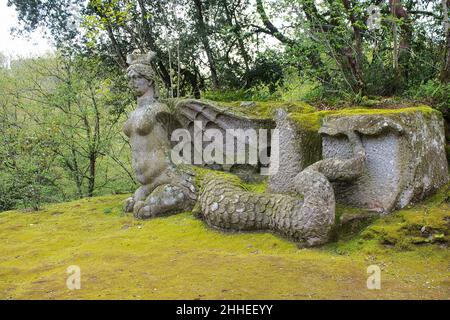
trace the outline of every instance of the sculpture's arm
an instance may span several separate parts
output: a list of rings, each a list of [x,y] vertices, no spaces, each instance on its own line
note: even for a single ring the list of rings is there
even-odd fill
[[[386,119],[382,117],[376,118],[370,118],[358,116],[354,116],[350,122],[347,118],[331,118],[320,128],[319,133],[334,136],[343,135],[347,137],[352,149],[353,157],[349,159],[345,159],[333,158],[325,159],[314,164],[307,168],[323,173],[329,181],[351,181],[356,179],[362,175],[366,166],[366,153],[360,135],[378,135],[386,131],[390,131],[399,134],[403,134],[404,130],[400,125],[391,120]]]
[[[353,157],[349,159],[331,158],[319,161],[306,168],[312,170],[322,173],[330,181],[350,181],[356,179],[363,174],[366,163],[366,153],[362,144],[361,139],[357,133],[353,131],[350,131],[343,133],[347,136],[353,152]]]

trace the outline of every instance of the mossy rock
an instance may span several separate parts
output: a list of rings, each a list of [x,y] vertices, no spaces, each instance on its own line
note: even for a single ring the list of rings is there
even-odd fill
[[[290,114],[290,118],[298,123],[307,130],[318,131],[322,125],[324,118],[334,118],[361,115],[379,115],[394,119],[401,115],[410,114],[418,112],[422,113],[426,118],[430,118],[432,114],[441,114],[439,111],[423,104],[419,106],[406,108],[392,109],[374,109],[356,106],[351,108],[347,108],[336,110],[325,110],[313,112],[293,112]]]
[[[450,205],[449,201],[450,195],[450,184],[447,184],[434,196],[425,202],[412,207],[395,212],[389,216],[379,219],[360,234],[363,239],[375,239],[382,244],[406,247],[407,245],[432,243],[450,245]]]
[[[241,115],[248,116],[253,118],[274,119],[274,114],[277,110],[282,109],[289,113],[311,113],[317,111],[314,107],[306,103],[302,102],[285,102],[279,101],[257,102],[253,102],[247,105],[246,102],[238,101],[234,102],[221,102],[217,103],[218,107],[225,111],[232,113],[236,115]]]
[[[171,110],[175,112],[178,107],[188,104],[202,104],[207,105],[224,114],[246,119],[259,120],[273,120],[275,111],[279,109],[282,109],[289,113],[309,113],[317,111],[314,107],[304,102],[263,101],[245,101],[221,102],[203,99],[202,100],[190,99],[165,99],[164,102],[171,106]]]
[[[330,241],[348,240],[357,237],[362,231],[376,220],[380,218],[378,213],[358,208],[341,205],[338,204],[336,207],[336,215],[335,224],[332,229],[330,233]]]

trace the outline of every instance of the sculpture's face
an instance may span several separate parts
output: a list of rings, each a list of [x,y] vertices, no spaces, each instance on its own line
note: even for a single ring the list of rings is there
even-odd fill
[[[151,87],[153,82],[148,80],[138,73],[132,69],[130,69],[128,73],[129,85],[137,96],[141,96],[145,94],[150,88]]]

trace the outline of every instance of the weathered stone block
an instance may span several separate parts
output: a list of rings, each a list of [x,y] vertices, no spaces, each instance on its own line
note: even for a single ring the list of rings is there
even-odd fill
[[[318,132],[318,128],[311,128],[303,122],[299,122],[292,119],[284,110],[278,110],[276,117],[276,127],[279,132],[279,140],[278,157],[272,154],[271,161],[271,168],[274,173],[269,179],[269,189],[273,192],[288,192],[293,189],[295,184],[294,177],[309,165],[321,159],[321,138]]]
[[[381,110],[353,109],[337,111],[323,111],[305,114],[279,114],[276,122],[280,135],[280,151],[277,163],[278,172],[269,179],[269,189],[273,192],[287,192],[292,189],[294,176],[309,165],[321,159],[350,159],[353,155],[347,134],[354,131],[361,139],[366,155],[365,168],[362,176],[350,181],[334,181],[333,185],[337,201],[343,204],[369,209],[384,213],[404,207],[411,202],[421,200],[449,181],[448,168],[445,152],[445,141],[443,119],[439,112],[428,107],[419,107],[395,110]]]
[[[411,202],[420,200],[432,193],[449,180],[448,170],[444,146],[445,146],[443,119],[440,113],[429,108],[414,108],[404,112],[392,112],[384,114],[338,115],[325,117],[323,127],[319,130],[323,138],[323,158],[348,158],[352,156],[351,147],[343,132],[353,131],[360,135],[367,157],[365,171],[362,176],[353,181],[345,182],[333,182],[336,200],[341,203],[374,210],[384,213],[404,207]]]

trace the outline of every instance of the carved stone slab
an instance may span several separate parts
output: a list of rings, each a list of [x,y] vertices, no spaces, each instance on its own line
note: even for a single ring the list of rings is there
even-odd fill
[[[329,117],[325,119],[323,127],[318,131],[322,134],[323,158],[347,158],[351,156],[351,147],[343,132],[354,131],[360,135],[366,154],[366,169],[362,176],[353,181],[347,182],[335,182],[334,187],[337,202],[375,210],[386,213],[404,207],[410,203],[420,200],[431,194],[449,180],[448,170],[444,147],[445,141],[443,120],[440,114],[434,111],[426,112],[418,110],[413,112],[397,113],[386,115],[359,115],[340,117]]]

